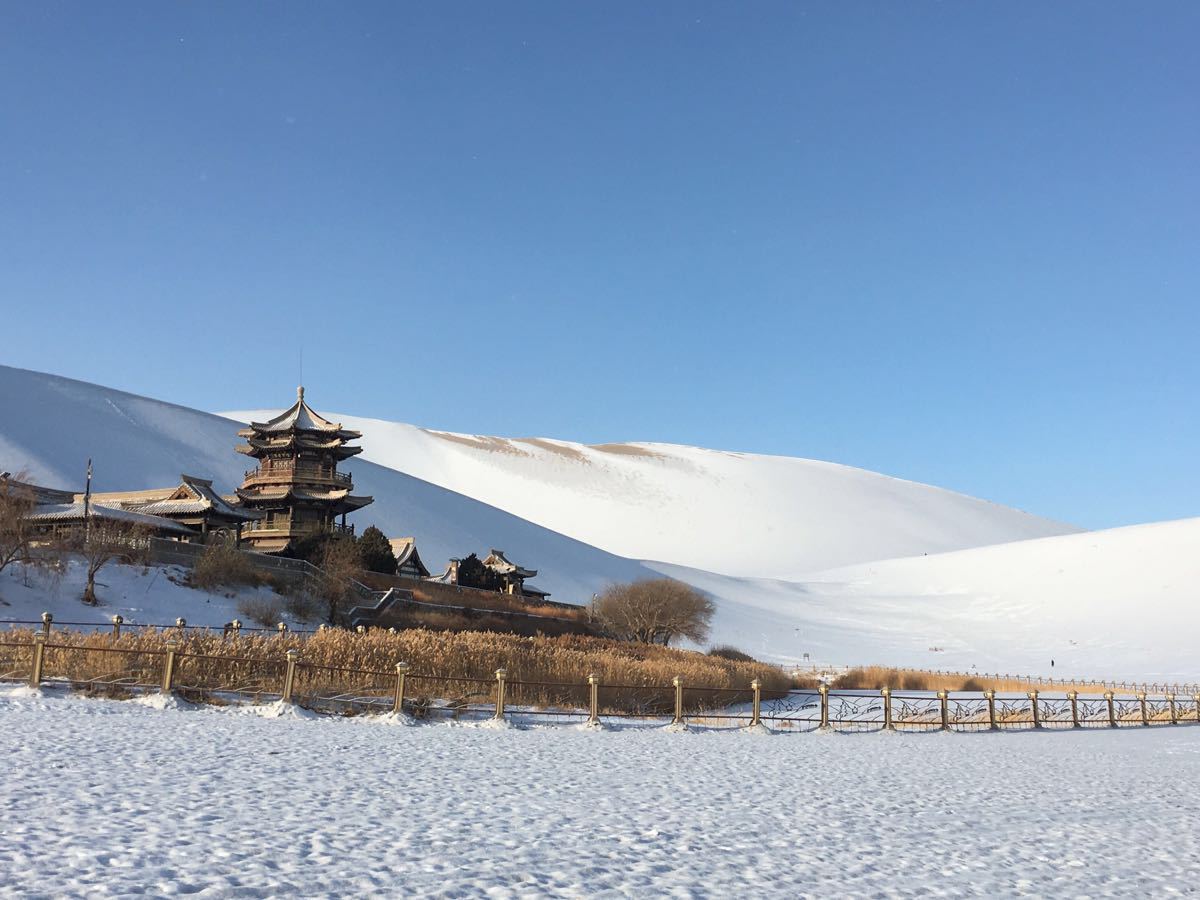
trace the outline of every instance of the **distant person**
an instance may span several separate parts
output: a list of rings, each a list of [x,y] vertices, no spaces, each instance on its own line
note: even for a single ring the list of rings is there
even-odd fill
[[[1051,667],[1053,668],[1055,664],[1055,662],[1052,658],[1051,663]]]

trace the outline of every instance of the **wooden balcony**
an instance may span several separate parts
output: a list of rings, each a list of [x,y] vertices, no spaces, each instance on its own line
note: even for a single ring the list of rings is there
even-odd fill
[[[277,465],[252,469],[245,472],[243,485],[271,483],[301,482],[312,483],[326,483],[348,488],[352,486],[352,478],[349,473],[339,472],[331,467],[300,463],[291,465]]]
[[[349,524],[344,526],[336,523],[326,524],[317,522],[280,517],[248,522],[242,528],[242,537],[259,536],[301,536],[324,531],[328,531],[336,535],[354,535],[356,526]]]

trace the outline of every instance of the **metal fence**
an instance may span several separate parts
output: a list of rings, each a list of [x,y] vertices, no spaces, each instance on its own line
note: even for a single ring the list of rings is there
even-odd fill
[[[842,690],[768,690],[756,679],[741,689],[688,685],[676,677],[671,685],[603,684],[595,674],[578,683],[511,680],[503,668],[488,676],[464,678],[412,672],[403,661],[384,671],[306,663],[295,649],[275,659],[187,652],[173,639],[160,650],[73,645],[40,631],[29,639],[0,640],[0,681],[72,688],[116,697],[156,690],[201,702],[283,702],[337,714],[404,712],[412,717],[534,722],[564,721],[597,726],[604,724],[692,726],[711,729],[752,727],[780,731],[996,731],[1018,729],[1110,728],[1200,724],[1200,696],[1103,693],[1089,698],[1071,690],[1060,695],[1030,691],[1024,694]]]

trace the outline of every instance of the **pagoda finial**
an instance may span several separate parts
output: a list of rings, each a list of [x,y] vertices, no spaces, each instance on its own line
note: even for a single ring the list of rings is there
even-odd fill
[[[297,389],[297,393],[298,401],[304,401],[304,387],[299,385]]]

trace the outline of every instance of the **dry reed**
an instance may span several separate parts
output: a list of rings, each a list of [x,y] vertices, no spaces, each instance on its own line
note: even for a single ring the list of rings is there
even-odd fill
[[[1103,684],[1082,682],[1070,685],[1043,682],[946,673],[938,674],[908,669],[877,666],[866,666],[851,669],[831,682],[832,688],[878,690],[885,686],[894,690],[933,691],[939,690],[973,692],[992,690],[1002,693],[1023,693],[1032,690],[1061,693],[1071,689],[1083,693],[1103,694],[1108,689]]]
[[[532,637],[480,632],[437,632],[416,628],[392,633],[376,629],[363,634],[331,629],[306,637],[289,633],[224,635],[219,630],[126,629],[118,638],[109,633],[54,631],[45,652],[45,677],[66,679],[81,686],[126,680],[150,686],[160,681],[167,640],[180,641],[176,684],[183,690],[203,694],[234,689],[266,696],[280,693],[288,649],[301,652],[296,687],[299,696],[385,697],[392,688],[396,662],[409,663],[408,695],[464,703],[491,702],[497,668],[507,669],[510,703],[537,706],[579,706],[586,702],[588,674],[596,674],[603,685],[603,707],[626,712],[662,711],[673,699],[672,677],[679,676],[688,687],[687,706],[691,709],[711,707],[722,695],[707,694],[694,688],[721,689],[727,700],[749,695],[749,682],[758,677],[767,696],[779,695],[790,687],[788,675],[767,664],[722,659],[688,651],[580,636]],[[32,630],[5,633],[5,641],[32,642]],[[18,648],[15,655],[28,659],[28,648]]]

